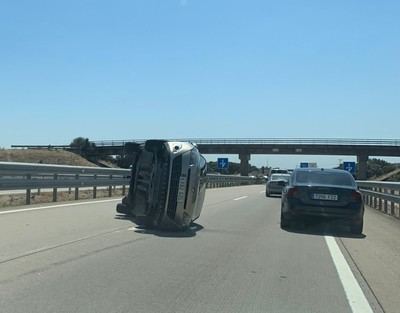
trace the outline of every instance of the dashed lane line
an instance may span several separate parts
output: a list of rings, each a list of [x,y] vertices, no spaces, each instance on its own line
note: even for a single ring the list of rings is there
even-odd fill
[[[243,196],[233,199],[233,201],[236,201],[248,198],[248,196]]]

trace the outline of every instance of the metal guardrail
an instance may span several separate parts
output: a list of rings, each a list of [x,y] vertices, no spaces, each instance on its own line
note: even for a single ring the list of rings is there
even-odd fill
[[[96,198],[97,192],[97,187],[108,187],[109,196],[112,196],[112,186],[122,186],[124,195],[126,187],[129,183],[129,179],[130,171],[125,169],[116,169],[89,167],[84,167],[57,165],[34,164],[28,163],[4,162],[0,162],[0,190],[26,190],[26,205],[31,203],[31,189],[53,188],[53,202],[57,201],[58,188],[75,188],[75,200],[79,200],[79,188],[86,187],[93,187],[93,197]]]
[[[31,204],[32,189],[53,189],[53,202],[57,201],[58,188],[75,188],[75,200],[79,200],[79,188],[88,187],[93,187],[93,198],[96,198],[97,191],[97,187],[108,187],[108,191],[110,198],[112,195],[112,188],[116,186],[122,186],[122,193],[125,194],[127,185],[129,184],[131,170],[127,169],[116,169],[106,168],[53,165],[25,163],[7,162],[0,162],[0,190],[26,190],[26,204]],[[246,184],[254,184],[258,182],[256,178],[226,175],[213,175],[207,175],[207,187],[212,188],[234,186]]]
[[[217,145],[226,144],[262,144],[281,145],[285,144],[304,145],[346,145],[369,146],[400,146],[400,139],[361,139],[339,138],[330,138],[326,139],[322,138],[236,138],[238,139],[230,138],[215,138],[211,139],[203,138],[186,138],[184,139],[180,138],[178,139],[167,139],[174,141],[189,141],[198,144],[219,144]],[[114,140],[90,141],[99,147],[104,146],[122,146],[129,142],[135,142],[142,143],[146,141],[146,139],[131,139],[129,140]]]
[[[390,215],[395,217],[400,218],[400,182],[391,182],[369,181],[356,181],[362,193],[364,198],[364,202],[371,207]]]
[[[227,187],[244,185],[257,184],[263,182],[257,178],[251,177],[242,176],[226,175],[208,174],[207,177],[207,188],[212,188]]]

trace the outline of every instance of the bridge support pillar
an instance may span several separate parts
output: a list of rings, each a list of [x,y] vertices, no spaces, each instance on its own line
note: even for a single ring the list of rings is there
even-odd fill
[[[251,155],[247,153],[241,153],[239,154],[240,164],[240,175],[243,176],[247,176],[249,175],[250,167],[249,161],[251,157]]]
[[[357,179],[360,180],[366,180],[367,178],[367,167],[368,155],[358,155],[357,158],[358,168],[357,175]]]

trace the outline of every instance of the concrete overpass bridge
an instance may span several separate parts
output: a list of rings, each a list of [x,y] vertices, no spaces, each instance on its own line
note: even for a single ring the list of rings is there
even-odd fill
[[[250,138],[235,139],[219,138],[214,139],[198,138],[176,140],[188,140],[196,143],[202,154],[238,154],[241,164],[241,175],[247,176],[249,172],[249,163],[252,154],[277,155],[343,155],[356,156],[358,165],[358,179],[367,179],[367,161],[370,156],[396,156],[400,157],[400,140],[386,139],[381,140],[377,139],[343,139],[345,138],[331,139],[299,138],[262,138],[258,139]],[[121,153],[127,142],[141,142],[145,140],[132,140],[114,141],[94,141],[99,152],[112,154],[117,152]]]
[[[249,162],[252,154],[279,155],[343,155],[356,156],[358,163],[358,179],[366,179],[367,175],[367,161],[369,156],[392,157],[400,157],[400,139],[349,139],[341,138],[329,139],[307,138],[243,138],[239,139],[227,138],[217,138],[213,139],[201,138],[172,139],[179,141],[190,141],[196,143],[202,154],[238,154],[241,164],[241,175],[247,176],[249,172]],[[123,155],[128,153],[129,147],[128,143],[137,142],[144,142],[144,139],[132,139],[128,140],[114,140],[92,141],[96,146],[85,154],[93,157],[107,155]],[[39,148],[59,148],[73,151],[77,150],[67,145],[61,146],[19,146],[12,147]]]

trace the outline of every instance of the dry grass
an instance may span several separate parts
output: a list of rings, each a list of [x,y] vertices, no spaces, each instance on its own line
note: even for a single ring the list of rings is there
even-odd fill
[[[0,195],[0,208],[15,206],[21,206],[25,205],[26,201],[26,196],[25,192],[20,194],[6,195]],[[53,192],[42,192],[39,194],[32,190],[31,197],[31,204],[51,203],[53,200]],[[75,196],[74,189],[72,189],[71,192],[66,191],[58,192],[57,195],[57,202],[71,201],[75,200]],[[84,200],[93,199],[93,190],[83,190],[79,192],[79,200]],[[109,197],[109,191],[105,189],[98,189],[96,194],[96,198],[100,198]],[[113,188],[112,193],[112,197],[123,196],[122,188]],[[126,188],[127,193],[128,188]]]
[[[11,162],[39,163],[48,164],[72,165],[79,166],[88,166],[95,167],[96,165],[88,161],[82,157],[74,153],[62,150],[47,150],[37,149],[39,150],[31,149],[0,149],[0,161]]]

